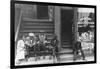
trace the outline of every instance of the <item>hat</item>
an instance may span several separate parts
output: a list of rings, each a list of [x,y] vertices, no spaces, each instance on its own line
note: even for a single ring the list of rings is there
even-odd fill
[[[80,41],[83,39],[80,37],[79,36],[77,40]]]
[[[26,40],[29,40],[30,38],[31,37],[26,37]]]
[[[29,36],[35,36],[35,34],[33,33],[29,33]]]

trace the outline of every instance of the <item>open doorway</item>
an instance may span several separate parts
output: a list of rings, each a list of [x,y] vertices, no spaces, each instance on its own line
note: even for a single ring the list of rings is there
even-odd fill
[[[61,9],[61,48],[65,48],[63,49],[68,48],[72,47],[72,26],[74,14],[74,10],[72,9]]]

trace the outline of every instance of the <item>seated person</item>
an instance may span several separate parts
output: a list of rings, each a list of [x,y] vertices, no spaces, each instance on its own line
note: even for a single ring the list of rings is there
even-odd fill
[[[45,49],[45,43],[47,42],[46,37],[47,36],[43,34],[39,34],[39,39],[40,49],[44,51]]]
[[[23,36],[18,40],[17,45],[17,52],[16,56],[15,63],[19,63],[25,59],[25,37]]]
[[[51,41],[51,46],[53,46],[53,57],[55,58],[56,57],[59,62],[60,57],[59,59],[59,53],[57,52],[59,52],[58,48],[58,44],[59,42],[57,38],[57,36],[58,35],[54,34],[53,39]]]
[[[35,45],[36,41],[35,42],[36,37],[34,33],[29,33],[29,35],[32,45]]]
[[[33,33],[29,33],[28,36],[29,39],[28,40],[29,45],[28,43],[29,47],[29,52],[30,56],[35,56],[36,55],[36,51],[38,51],[38,48],[36,47],[37,45],[36,39],[37,39],[35,34]]]
[[[28,35],[25,40],[26,52],[26,59],[28,59],[30,55],[30,51],[32,46],[31,43],[30,37]]]

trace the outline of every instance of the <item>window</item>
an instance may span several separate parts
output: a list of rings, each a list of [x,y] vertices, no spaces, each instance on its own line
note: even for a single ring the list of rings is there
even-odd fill
[[[53,15],[54,11],[53,13],[54,7],[53,6],[41,5],[25,5],[27,4],[23,5],[23,17],[25,18],[39,20],[51,20],[49,21],[53,20]]]

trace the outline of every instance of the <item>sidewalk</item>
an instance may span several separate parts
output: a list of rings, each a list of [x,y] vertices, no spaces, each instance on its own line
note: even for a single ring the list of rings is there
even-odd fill
[[[24,61],[19,64],[15,64],[18,65],[30,65],[43,64],[53,64],[54,62],[58,63],[56,60],[56,59],[51,58],[53,59],[49,59],[49,56],[46,56],[44,60],[43,57],[40,57],[40,59],[36,61],[35,62],[35,58],[33,57],[29,58],[27,62],[25,61]],[[86,60],[81,60],[83,59],[79,58],[75,61],[73,61],[73,55],[72,55],[64,54],[66,55],[61,55],[60,58],[60,63],[64,63],[77,62],[83,62],[90,61],[94,61],[94,57],[92,56],[86,56]]]

